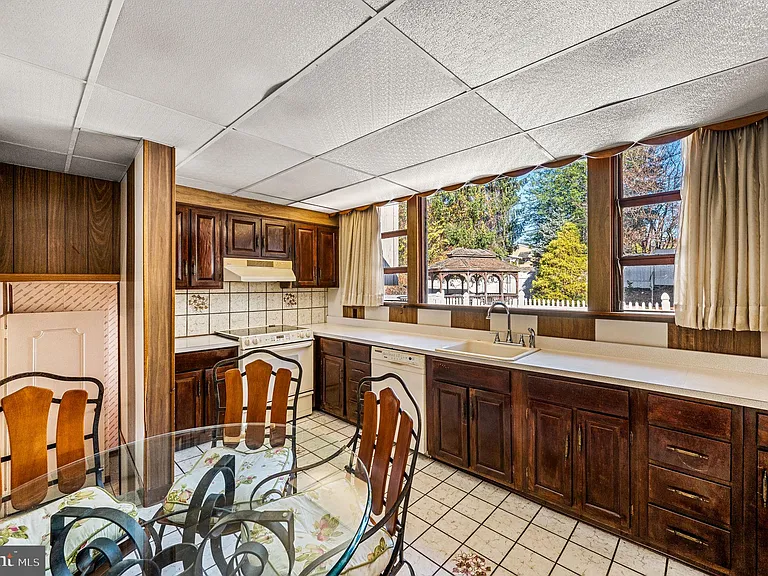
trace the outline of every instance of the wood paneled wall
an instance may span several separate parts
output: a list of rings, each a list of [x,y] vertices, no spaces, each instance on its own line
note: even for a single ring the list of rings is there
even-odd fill
[[[89,274],[98,275],[119,273],[119,209],[119,183],[25,167],[0,164],[0,274]]]
[[[614,263],[612,250],[613,234],[613,189],[611,183],[611,158],[598,159],[588,158],[588,228],[589,239],[588,262],[588,309],[594,312],[610,312],[612,305],[612,288]]]
[[[668,327],[668,348],[690,350],[748,356],[761,357],[761,332],[740,332],[733,330],[700,330],[682,327],[670,323]]]

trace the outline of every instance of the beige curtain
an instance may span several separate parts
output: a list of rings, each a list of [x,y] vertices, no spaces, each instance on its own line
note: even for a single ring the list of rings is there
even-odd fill
[[[382,250],[380,234],[379,208],[371,207],[363,211],[356,211],[340,216],[340,255],[342,304],[349,306],[382,306],[384,297],[384,279]]]
[[[745,127],[726,131],[699,130],[686,139],[684,146],[685,171],[682,192],[681,225],[675,272],[675,307],[676,323],[681,326],[702,329],[725,329],[768,331],[768,118]]]

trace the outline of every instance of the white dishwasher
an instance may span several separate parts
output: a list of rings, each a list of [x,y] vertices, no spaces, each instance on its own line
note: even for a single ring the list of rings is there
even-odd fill
[[[426,386],[426,375],[425,356],[403,351],[377,347],[373,346],[371,352],[371,373],[373,377],[381,376],[390,372],[400,376],[415,400],[421,417],[421,436],[418,451],[423,454],[427,454],[426,429],[426,407],[427,403]],[[410,400],[405,393],[399,390],[400,386],[396,382],[392,386],[401,402],[401,408],[407,412],[414,420],[415,427],[416,414]],[[388,385],[386,381],[372,383],[372,390],[378,394],[380,390]]]

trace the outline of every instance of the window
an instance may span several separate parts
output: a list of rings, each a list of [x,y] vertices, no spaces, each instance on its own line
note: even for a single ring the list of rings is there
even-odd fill
[[[380,207],[380,223],[382,247],[384,263],[385,285],[385,302],[407,302],[407,202],[394,202]]]
[[[681,141],[655,146],[640,146],[632,148],[616,158],[618,212],[616,252],[620,271],[619,310],[642,310],[671,311],[674,301],[674,265],[679,229],[679,221],[683,167]]]
[[[521,177],[497,179],[485,185],[468,185],[454,191],[440,191],[428,197],[426,211],[427,271],[427,302],[432,304],[482,306],[501,300],[516,307],[549,307],[577,310],[587,310],[587,161],[581,160],[560,168],[540,169]]]

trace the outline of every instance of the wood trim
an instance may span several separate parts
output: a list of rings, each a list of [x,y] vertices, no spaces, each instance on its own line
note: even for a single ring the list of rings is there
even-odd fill
[[[417,309],[405,306],[389,306],[389,321],[393,322],[417,324]]]
[[[618,263],[622,266],[637,266],[660,265],[672,265],[675,261],[675,255],[673,254],[666,255],[660,254],[652,254],[648,255],[635,255],[621,256]]]
[[[679,189],[674,191],[670,191],[629,197],[623,197],[619,199],[619,204],[621,208],[625,208],[677,201],[681,201],[681,193]]]
[[[0,273],[8,273],[13,272],[13,249],[14,237],[13,214],[14,170],[12,165],[0,163],[0,247],[8,247],[0,250]]]
[[[471,307],[464,307],[460,309],[453,309],[451,312],[451,327],[456,328],[472,329],[479,330],[490,331],[490,319],[487,318],[487,312],[485,308]]]
[[[365,306],[343,306],[342,310],[343,312],[343,317],[348,318],[361,319],[365,318]]]
[[[613,267],[612,236],[613,232],[613,200],[614,196],[611,178],[611,158],[594,159],[589,157],[587,161],[588,189],[588,227],[589,233],[587,298],[589,311],[610,312],[612,303]]]
[[[117,282],[121,279],[120,274],[0,274],[0,282],[97,282]]]
[[[292,221],[338,227],[338,216],[292,207],[274,204],[266,202],[217,193],[184,186],[176,185],[176,202],[228,211],[240,212],[262,216],[284,219]]]
[[[408,235],[408,229],[400,229],[402,230],[397,230],[386,232],[381,232],[381,238],[384,239],[399,237],[404,237]]]
[[[687,350],[756,357],[761,357],[761,333],[730,330],[700,330],[678,326],[671,323],[668,328],[668,348]]]
[[[383,272],[384,270],[384,274],[407,274],[409,270],[407,266],[402,266],[398,267],[384,267]]]
[[[407,228],[408,242],[407,261],[409,282],[408,283],[408,302],[412,304],[427,301],[426,270],[426,199],[415,196],[408,200],[407,211]]]
[[[565,338],[595,341],[595,318],[590,318],[541,316],[538,320],[538,336]]]
[[[744,518],[745,536],[743,544],[744,548],[744,555],[748,563],[746,567],[749,574],[756,574],[757,548],[757,513],[758,501],[757,494],[758,450],[756,434],[757,430],[757,410],[749,408],[744,408],[744,416],[743,463],[743,476]]]

